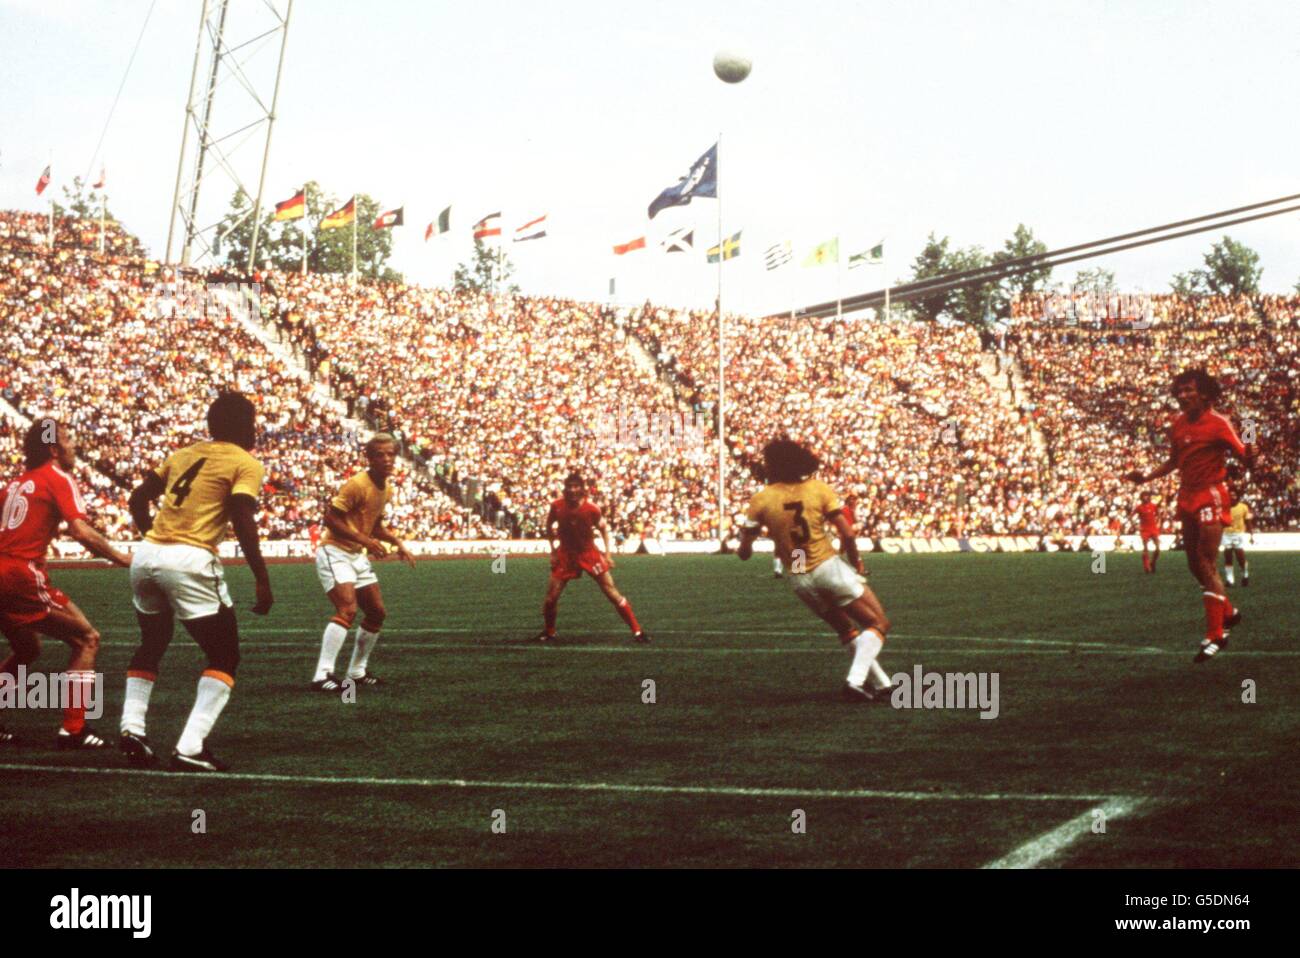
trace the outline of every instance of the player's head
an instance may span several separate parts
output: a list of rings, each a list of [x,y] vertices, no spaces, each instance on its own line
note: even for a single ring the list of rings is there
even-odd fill
[[[1220,398],[1221,388],[1216,378],[1208,373],[1204,367],[1185,369],[1175,376],[1172,382],[1172,392],[1180,407],[1185,412],[1198,412],[1212,405]]]
[[[238,392],[223,392],[210,406],[207,415],[207,421],[209,432],[213,440],[233,443],[247,450],[253,449],[256,443],[255,408],[250,400]]]
[[[1152,500],[1152,493],[1148,490],[1144,490],[1141,494],[1141,501],[1146,504]]]
[[[24,437],[23,447],[26,466],[29,470],[38,468],[51,460],[55,460],[60,467],[66,470],[74,469],[76,457],[76,448],[75,439],[71,428],[49,417],[42,417],[33,421]]]
[[[765,480],[770,483],[795,483],[803,481],[817,471],[821,464],[819,458],[802,444],[790,439],[777,439],[768,443],[762,451]]]
[[[586,492],[586,482],[580,473],[572,472],[564,479],[563,496],[571,504],[575,504],[583,498]]]
[[[365,445],[364,449],[369,470],[385,477],[391,475],[395,468],[398,451],[398,442],[392,434],[384,432],[374,434]]]

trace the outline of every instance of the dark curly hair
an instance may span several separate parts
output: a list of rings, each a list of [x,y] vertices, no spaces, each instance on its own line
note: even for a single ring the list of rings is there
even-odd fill
[[[817,471],[821,465],[820,459],[805,446],[791,439],[780,438],[771,441],[763,449],[763,479],[768,482],[794,483],[802,481]]]
[[[1200,395],[1210,402],[1215,402],[1222,396],[1222,390],[1218,380],[1203,367],[1196,367],[1187,369],[1177,374],[1172,380],[1171,391],[1175,393],[1185,383],[1193,383]]]

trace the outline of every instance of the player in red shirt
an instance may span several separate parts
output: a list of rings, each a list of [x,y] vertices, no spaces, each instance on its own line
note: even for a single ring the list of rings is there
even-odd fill
[[[46,554],[62,523],[67,523],[68,533],[93,554],[127,568],[131,557],[114,549],[104,537],[88,524],[83,499],[70,471],[75,467],[76,447],[71,429],[47,418],[34,421],[23,439],[27,471],[5,488],[0,516],[0,630],[8,640],[12,652],[0,665],[0,681],[16,681],[19,667],[30,665],[40,654],[39,633],[61,639],[72,648],[66,675],[68,695],[57,742],[60,749],[100,749],[108,744],[85,724],[85,704],[94,687],[96,654],[100,635],[78,607],[50,583],[46,572]],[[0,744],[14,741],[14,735],[0,726]]]
[[[1143,552],[1143,566],[1145,573],[1155,573],[1160,551],[1159,509],[1153,501],[1152,493],[1145,491],[1141,495],[1141,503],[1135,511],[1139,519],[1141,540]],[[1151,550],[1147,549],[1149,543]]]
[[[613,566],[610,532],[599,508],[587,499],[585,483],[580,474],[574,472],[565,479],[563,497],[552,502],[545,523],[546,534],[552,545],[551,574],[543,606],[544,630],[534,638],[541,641],[554,641],[559,597],[569,582],[579,578],[584,571],[593,578],[632,632],[634,641],[647,644],[651,639],[641,628],[627,599],[618,592],[609,571]],[[596,547],[594,533],[596,529],[600,531],[605,547],[603,552]]]
[[[1167,461],[1149,474],[1136,469],[1125,476],[1139,485],[1178,470],[1180,477],[1177,509],[1190,571],[1201,585],[1206,616],[1206,636],[1194,661],[1203,663],[1227,646],[1228,628],[1237,624],[1242,617],[1229,601],[1217,569],[1217,555],[1224,526],[1232,521],[1229,512],[1231,500],[1223,481],[1226,477],[1225,455],[1229,450],[1253,469],[1256,461],[1255,451],[1242,442],[1229,420],[1213,408],[1221,393],[1217,380],[1202,368],[1185,370],[1174,378],[1172,391],[1182,411],[1170,428],[1171,452]]]

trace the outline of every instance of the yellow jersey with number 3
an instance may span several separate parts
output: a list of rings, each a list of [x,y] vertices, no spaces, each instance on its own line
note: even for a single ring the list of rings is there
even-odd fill
[[[828,519],[843,508],[843,503],[831,487],[817,479],[808,479],[798,483],[772,483],[753,496],[746,511],[746,527],[752,529],[765,526],[774,543],[777,556],[795,572],[809,572],[837,554],[825,529]]]
[[[229,522],[228,504],[231,496],[242,494],[259,500],[264,474],[264,466],[242,447],[229,442],[207,441],[195,444],[175,452],[153,471],[164,483],[164,492],[151,529],[145,538],[149,541],[162,544],[182,543],[207,549],[215,553],[220,542],[225,538]]]

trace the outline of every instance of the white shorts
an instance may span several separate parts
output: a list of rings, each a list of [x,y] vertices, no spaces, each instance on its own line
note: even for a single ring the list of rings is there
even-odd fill
[[[1221,541],[1222,547],[1226,549],[1245,549],[1247,544],[1247,534],[1243,532],[1224,532]]]
[[[377,584],[378,580],[371,566],[369,557],[365,552],[351,553],[330,544],[323,544],[317,550],[315,559],[318,576],[322,586],[327,593],[339,584],[353,584],[356,589],[360,589]]]
[[[222,606],[232,607],[232,601],[224,581],[222,565],[218,556],[206,549],[186,544],[158,544],[146,540],[133,550],[130,577],[135,609],[144,614],[160,614],[170,607],[178,619],[187,620],[215,615]]]
[[[821,563],[808,573],[789,574],[789,580],[797,596],[815,612],[820,615],[832,607],[840,607],[848,605],[864,594],[865,589],[856,572],[842,557],[836,556]]]

